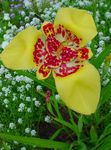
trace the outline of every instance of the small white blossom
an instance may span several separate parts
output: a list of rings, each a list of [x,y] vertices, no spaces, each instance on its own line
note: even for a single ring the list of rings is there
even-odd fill
[[[27,112],[31,113],[32,112],[31,108],[27,108]]]
[[[35,106],[38,107],[42,104],[40,102],[36,100],[35,102]]]
[[[16,84],[16,81],[13,81],[11,82],[13,86],[14,85]]]
[[[5,77],[7,79],[12,79],[12,75],[10,74],[6,74]]]
[[[15,123],[10,123],[9,126],[10,129],[15,129],[16,128]]]
[[[25,131],[25,133],[29,134],[31,130],[30,128],[26,128]]]
[[[23,119],[22,118],[18,118],[18,123],[21,124],[23,123]]]
[[[51,123],[52,120],[50,116],[47,115],[45,118],[45,122],[50,123]]]
[[[21,112],[24,110],[25,106],[25,105],[26,104],[23,103],[19,104],[19,106],[18,111]]]
[[[18,142],[16,141],[13,142],[15,143],[13,144],[18,145]]]
[[[7,41],[3,41],[5,42],[2,42],[1,48],[3,48],[3,49],[10,43]]]
[[[30,97],[26,97],[26,101],[29,102],[31,101],[31,98]]]
[[[35,130],[31,130],[31,136],[35,136],[36,135],[36,131]]]
[[[58,102],[60,100],[60,96],[57,94],[56,93],[55,98]]]
[[[26,147],[21,147],[21,150],[26,150]]]
[[[4,20],[8,20],[6,21],[10,20],[10,17],[8,13],[4,13]]]
[[[8,104],[9,102],[9,100],[7,99],[5,99],[3,100],[4,104]]]
[[[107,12],[106,11],[105,16],[107,19],[111,19],[111,12]]]
[[[25,0],[23,1],[26,8],[30,8],[32,5],[30,1],[29,0]]]
[[[43,91],[42,90],[42,86],[41,85],[37,85],[36,88],[37,92]]]

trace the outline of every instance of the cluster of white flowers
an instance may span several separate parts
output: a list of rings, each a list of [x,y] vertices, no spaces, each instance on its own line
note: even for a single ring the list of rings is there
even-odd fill
[[[23,112],[25,108],[25,104],[24,103],[20,103],[19,105],[18,112]]]
[[[46,115],[44,120],[46,121],[44,122],[51,123],[52,119],[51,117],[47,115],[47,117]]]
[[[9,122],[9,128],[12,129],[16,129],[16,127],[15,123],[11,122],[10,124]]]
[[[32,129],[31,131],[31,128],[26,128],[25,131],[26,134],[31,134],[31,136],[36,136],[37,133],[36,130]]]
[[[3,92],[5,97],[9,95],[8,94],[12,93],[11,92],[11,86],[7,86],[9,87],[2,87],[2,92]]]
[[[36,88],[37,92],[41,92],[42,90],[42,86],[41,85],[37,85]]]

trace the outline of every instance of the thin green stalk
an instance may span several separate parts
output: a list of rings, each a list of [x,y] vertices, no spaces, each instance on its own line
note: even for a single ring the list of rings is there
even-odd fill
[[[16,141],[23,144],[33,146],[33,145],[41,148],[54,148],[62,150],[67,150],[69,148],[69,144],[62,142],[52,141],[54,140],[43,139],[30,137],[16,136],[10,134],[4,133],[0,133],[0,139],[7,141]]]

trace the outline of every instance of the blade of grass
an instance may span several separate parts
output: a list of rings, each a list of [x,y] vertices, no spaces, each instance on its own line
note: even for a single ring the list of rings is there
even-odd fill
[[[76,133],[77,136],[77,131],[76,130],[71,123],[64,121],[66,120],[61,120],[58,118],[54,118],[54,120],[58,122],[64,126],[68,127],[70,129],[75,133]]]
[[[30,137],[16,136],[9,134],[4,133],[0,133],[0,139],[8,141],[16,141],[23,144],[32,146],[34,145],[41,148],[55,148],[63,150],[67,150],[69,148],[69,144],[62,142],[52,141],[54,140],[43,139]]]
[[[63,129],[64,128],[61,128],[57,130],[50,138],[50,140],[54,140],[61,132]]]

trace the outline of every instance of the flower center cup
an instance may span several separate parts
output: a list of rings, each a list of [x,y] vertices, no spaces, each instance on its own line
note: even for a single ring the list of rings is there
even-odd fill
[[[38,72],[43,75],[44,78],[46,78],[49,74],[51,70],[53,70],[57,76],[64,77],[70,74],[74,73],[83,66],[83,63],[84,61],[89,59],[88,53],[89,55],[89,49],[86,47],[80,48],[80,43],[82,39],[79,38],[68,30],[62,25],[59,25],[56,31],[52,23],[48,23],[44,25],[43,25],[42,29],[44,36],[41,36],[37,41],[35,45],[35,49],[33,53],[34,59],[34,61],[38,67]]]

